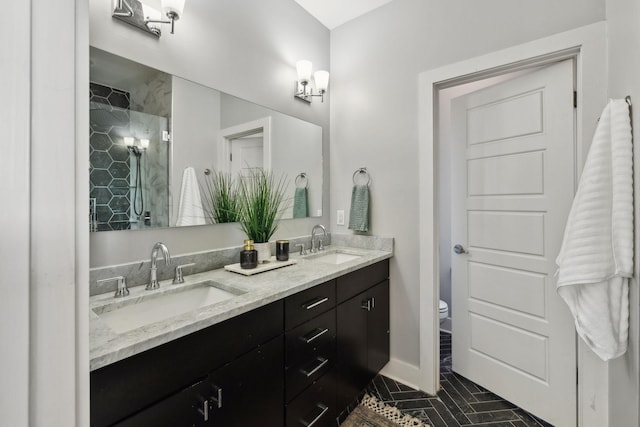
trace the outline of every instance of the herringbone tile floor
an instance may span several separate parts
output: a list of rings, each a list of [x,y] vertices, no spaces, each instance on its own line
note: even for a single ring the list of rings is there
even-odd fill
[[[523,410],[455,373],[451,369],[451,335],[447,333],[441,333],[441,390],[437,396],[432,396],[404,385],[381,375],[377,376],[368,387],[368,392],[384,402],[398,408],[404,413],[409,414],[428,423],[433,427],[471,427],[475,426],[498,427],[554,427],[549,424],[539,420]]]

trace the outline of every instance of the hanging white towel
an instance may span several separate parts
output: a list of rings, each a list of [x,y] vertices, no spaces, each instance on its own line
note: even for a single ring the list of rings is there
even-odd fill
[[[561,250],[556,262],[559,266],[557,288],[559,295],[565,300],[574,318],[578,334],[601,359],[608,360],[621,356],[627,350],[629,308],[628,295],[629,280],[633,272],[633,213],[632,138],[628,104],[623,100],[611,100],[605,108],[600,118],[585,165],[578,189],[568,218]]]
[[[193,167],[186,167],[183,174],[176,226],[205,225],[205,217],[202,205],[200,193],[195,170]]]

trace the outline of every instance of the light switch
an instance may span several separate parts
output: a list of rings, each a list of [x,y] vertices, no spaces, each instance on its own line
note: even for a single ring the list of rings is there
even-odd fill
[[[345,211],[343,210],[337,210],[336,215],[337,221],[337,225],[345,225]]]

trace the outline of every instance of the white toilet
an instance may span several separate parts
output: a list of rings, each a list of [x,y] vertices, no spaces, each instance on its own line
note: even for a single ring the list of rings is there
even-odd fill
[[[448,305],[445,301],[441,300],[439,300],[439,314],[440,324],[442,325],[444,322],[449,316],[449,309]]]

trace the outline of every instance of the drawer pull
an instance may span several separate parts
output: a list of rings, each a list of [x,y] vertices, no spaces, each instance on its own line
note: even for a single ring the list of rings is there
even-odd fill
[[[320,298],[312,302],[307,303],[303,304],[303,307],[307,310],[309,310],[314,308],[328,301],[330,299],[327,297],[323,297],[325,298],[320,297]]]
[[[304,419],[300,420],[300,422],[303,426],[307,427],[311,427],[319,421],[325,414],[329,409],[329,407],[320,403],[318,403],[316,407],[322,411],[310,422],[308,422]]]
[[[202,415],[203,419],[205,422],[209,420],[209,402],[206,400],[205,399],[202,403],[202,409],[198,409],[198,412]]]
[[[222,408],[222,397],[223,389],[220,387],[213,385],[214,391],[215,391],[217,395],[216,397],[212,397],[211,400],[215,403],[216,403],[217,408]]]
[[[322,368],[328,363],[329,363],[329,359],[321,358],[323,357],[318,357],[315,361],[320,362],[317,366],[312,369],[312,370],[308,371],[305,369],[301,369],[301,371],[306,377],[310,377],[320,370]]]
[[[307,334],[307,335],[300,337],[307,344],[309,344],[319,338],[330,330],[326,328],[322,330],[320,328],[316,328],[316,329]],[[309,338],[309,335],[313,335],[311,336]]]
[[[372,299],[370,298],[366,300],[363,300],[361,303],[361,308],[367,310],[367,311],[371,311],[372,307]]]

